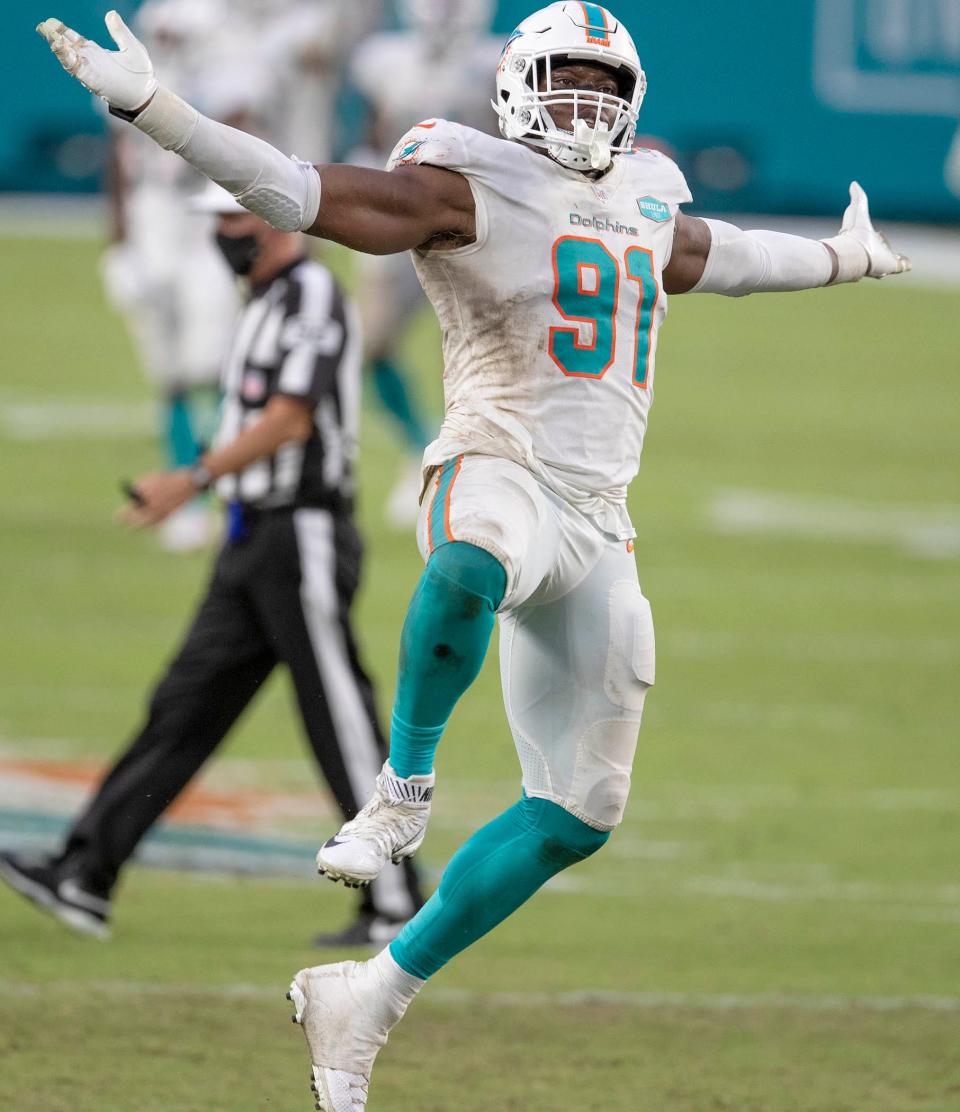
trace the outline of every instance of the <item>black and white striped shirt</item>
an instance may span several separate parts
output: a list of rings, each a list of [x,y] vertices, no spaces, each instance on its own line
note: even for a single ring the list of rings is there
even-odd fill
[[[219,446],[232,440],[247,426],[259,420],[269,399],[277,394],[308,399],[315,404],[314,427],[308,441],[284,443],[272,457],[259,460],[238,474],[223,476],[217,483],[217,493],[226,501],[261,509],[291,506],[350,510],[353,496],[353,464],[356,448],[361,387],[361,357],[359,332],[354,312],[328,269],[313,260],[301,260],[284,269],[268,283],[256,287],[239,318],[223,370],[223,414],[216,441]]]

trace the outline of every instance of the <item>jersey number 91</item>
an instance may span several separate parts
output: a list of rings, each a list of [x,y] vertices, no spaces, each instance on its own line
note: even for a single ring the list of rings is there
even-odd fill
[[[581,343],[579,327],[551,327],[548,353],[566,376],[601,379],[617,357],[617,325],[621,280],[621,263],[600,240],[564,235],[553,245],[554,305],[564,320],[592,326],[593,343]],[[632,245],[626,250],[623,261],[623,273],[627,280],[638,284],[638,309],[632,338],[633,346],[632,383],[639,388],[646,388],[648,382],[654,314],[660,291],[654,275],[652,251]]]

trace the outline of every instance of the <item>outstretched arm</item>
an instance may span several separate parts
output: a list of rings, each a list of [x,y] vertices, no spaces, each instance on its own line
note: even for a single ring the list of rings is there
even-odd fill
[[[740,297],[755,292],[787,292],[858,281],[864,277],[881,278],[911,270],[910,260],[894,253],[884,237],[874,229],[870,218],[867,195],[855,181],[850,188],[851,200],[838,236],[822,241],[770,231],[743,231],[730,223],[678,215],[671,259],[663,274],[667,293],[710,292]]]
[[[318,168],[285,156],[260,139],[204,117],[169,90],[158,85],[147,52],[115,11],[107,14],[106,25],[119,50],[107,51],[52,18],[37,27],[66,70],[109,105],[111,113],[132,123],[166,149],[172,150],[235,196],[239,203],[281,231],[305,231],[369,253],[392,253],[427,245],[442,247],[471,241],[475,233],[475,210],[472,192],[465,178],[454,172],[428,166],[411,166],[392,173],[335,165]]]
[[[368,254],[389,254],[430,245],[441,249],[472,242],[475,237],[475,202],[468,181],[459,173],[431,165],[407,165],[388,172],[343,164],[329,164],[316,167],[322,186],[322,202],[309,234],[332,240]]]

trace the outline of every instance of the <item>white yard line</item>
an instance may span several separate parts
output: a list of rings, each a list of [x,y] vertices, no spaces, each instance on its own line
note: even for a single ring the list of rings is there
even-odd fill
[[[910,886],[869,882],[804,881],[786,874],[781,877],[758,879],[745,876],[712,876],[674,877],[669,884],[670,894],[698,898],[730,899],[762,904],[841,905],[859,905],[872,916],[882,912],[884,917],[917,922],[950,923],[960,920],[960,887],[950,885]],[[665,891],[663,885],[636,881],[634,868],[628,873],[619,872],[608,864],[602,876],[562,873],[550,880],[544,890],[555,895],[638,901],[651,898],[652,890]]]
[[[136,402],[120,402],[108,399],[96,400],[73,400],[62,398],[56,401],[8,401],[0,404],[0,434],[11,440],[27,442],[73,439],[119,440],[139,438],[156,432],[156,418],[154,408],[150,403]]]
[[[827,902],[901,905],[906,908],[917,909],[922,906],[943,907],[960,909],[960,885],[943,885],[925,886],[889,884],[863,881],[847,882],[828,881],[792,882],[787,878],[779,878],[772,881],[752,879],[746,876],[726,877],[699,876],[681,881],[683,889],[695,894],[735,898],[759,902]]]
[[[892,504],[887,506],[836,499],[793,496],[780,493],[742,490],[718,491],[705,511],[708,521],[718,532],[780,536],[796,536],[823,541],[893,545],[913,556],[928,559],[951,559],[960,556],[960,507],[953,505],[921,507]]]
[[[727,727],[731,726],[753,730],[786,731],[808,730],[835,736],[851,732],[859,728],[867,716],[866,708],[856,705],[831,705],[824,702],[768,703],[751,700],[718,699],[706,702],[697,717],[705,723]]]
[[[897,996],[826,994],[762,994],[667,992],[637,992],[589,989],[549,992],[485,992],[466,989],[428,988],[424,997],[428,1004],[463,1007],[486,1006],[510,1008],[580,1008],[593,1006],[658,1010],[666,1009],[723,1012],[765,1009],[805,1012],[871,1011],[886,1012],[912,1009],[951,1013],[960,1011],[960,997],[922,994]],[[70,994],[97,995],[125,998],[158,998],[255,999],[283,1004],[284,986],[236,983],[217,986],[121,981],[59,981],[40,983],[0,980],[0,997],[19,999],[38,999]]]
[[[886,788],[850,790],[828,788],[807,790],[788,785],[709,785],[668,782],[659,785],[657,795],[645,795],[641,779],[628,805],[627,824],[635,821],[711,820],[738,821],[759,810],[784,810],[860,812],[945,813],[956,815],[960,810],[960,792],[949,789],[927,788]]]
[[[904,633],[812,632],[807,634],[777,635],[765,630],[762,635],[763,655],[798,661],[920,662],[924,664],[955,661],[960,665],[960,636],[955,637]],[[671,655],[692,659],[728,658],[733,653],[756,653],[758,642],[756,633],[671,628],[657,636],[657,645]]]

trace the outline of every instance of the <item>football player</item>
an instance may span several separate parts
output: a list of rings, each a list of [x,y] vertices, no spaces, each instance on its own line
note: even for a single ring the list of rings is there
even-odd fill
[[[600,850],[623,816],[644,700],[654,680],[653,621],[637,577],[625,490],[636,473],[652,397],[657,339],[671,293],[712,292],[734,296],[820,287],[897,274],[910,267],[871,226],[865,193],[854,183],[840,233],[823,242],[686,216],[679,207],[692,200],[681,172],[665,155],[632,148],[646,82],[633,41],[616,15],[596,4],[563,0],[531,15],[509,37],[496,73],[496,100],[503,140],[439,119],[424,120],[399,141],[388,172],[336,165],[314,167],[289,160],[265,144],[208,120],[155,80],[147,54],[113,12],[106,19],[120,52],[105,51],[53,19],[40,27],[65,68],[143,131],[228,188],[242,204],[281,228],[300,228],[372,254],[411,251],[444,333],[446,415],[439,437],[427,450],[419,538],[426,564],[403,626],[390,752],[372,801],[317,854],[320,871],[347,884],[366,884],[390,861],[412,854],[422,843],[434,790],[433,757],[449,715],[480,669],[497,615],[501,624],[500,650],[505,704],[523,772],[522,800],[472,836],[450,860],[437,891],[388,948],[371,961],[302,969],[289,990],[307,1037],[319,1107],[331,1112],[363,1109],[374,1058],[410,1002],[431,975],[519,907],[554,874]]]
[[[334,141],[336,97],[346,56],[345,44],[355,43],[378,18],[379,0],[366,0],[361,4],[345,4],[338,0],[233,0],[231,21],[244,21],[255,40],[253,53],[259,62],[270,67],[275,82],[270,104],[263,106],[264,126],[262,132],[276,145],[316,162],[329,161]]]
[[[192,208],[191,199],[205,183],[201,175],[132,129],[118,127],[114,138],[112,166],[112,243],[103,258],[103,275],[109,300],[124,316],[144,371],[159,394],[163,447],[168,467],[192,466],[216,430],[219,402],[219,369],[240,305],[233,277],[213,244],[210,218]],[[148,0],[137,12],[137,24],[159,69],[214,117],[240,123],[253,101],[266,95],[267,76],[238,61],[244,46],[238,35],[214,36],[227,8],[222,0]],[[170,517],[159,529],[160,543],[170,551],[187,551],[210,544],[218,518],[203,499],[195,500]]]
[[[369,117],[367,144],[353,152],[350,161],[381,168],[386,165],[398,137],[423,118],[439,116],[487,131],[495,130],[496,118],[490,107],[489,78],[497,63],[502,41],[487,33],[493,13],[492,0],[402,0],[399,6],[405,29],[373,34],[361,42],[350,63],[351,81],[367,102]],[[363,320],[366,357],[377,393],[402,434],[407,462],[386,503],[386,519],[397,528],[417,523],[422,454],[432,436],[398,352],[405,331],[423,303],[423,292],[410,260],[403,254],[377,256],[361,255],[357,298]]]

